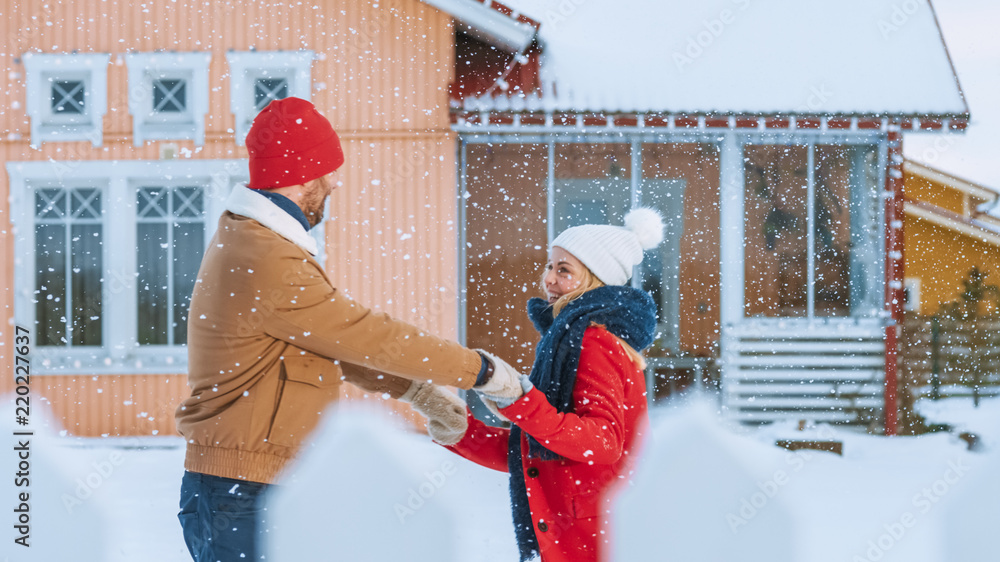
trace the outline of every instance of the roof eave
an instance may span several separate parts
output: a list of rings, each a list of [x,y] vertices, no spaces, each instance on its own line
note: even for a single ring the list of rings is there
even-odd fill
[[[497,8],[499,4],[494,3],[488,5],[472,0],[421,0],[425,3],[450,15],[461,25],[460,29],[481,40],[511,53],[523,52],[533,41],[537,32],[538,24],[513,13],[505,13]]]
[[[941,171],[908,158],[904,160],[904,171],[931,181],[945,185],[970,196],[985,202],[991,202],[996,201],[1000,193],[988,187],[970,181]]]

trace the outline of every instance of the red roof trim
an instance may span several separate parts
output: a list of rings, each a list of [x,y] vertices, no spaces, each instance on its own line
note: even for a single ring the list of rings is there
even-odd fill
[[[949,129],[963,131],[967,129],[968,125],[968,119],[952,119],[949,123]]]
[[[743,115],[735,116],[680,114],[676,115],[657,113],[645,114],[583,113],[559,112],[549,115],[542,112],[483,112],[456,110],[451,113],[452,124],[479,125],[486,123],[493,125],[514,125],[520,127],[534,127],[541,126],[607,128],[621,127],[658,129],[669,128],[690,130],[695,129],[815,130],[848,131],[854,130],[863,131],[893,130],[906,131],[918,130],[925,131],[964,131],[968,126],[968,118],[889,119],[876,117],[818,116],[759,116]]]
[[[512,8],[502,3],[489,0],[477,0],[487,7],[501,14],[517,21],[531,26],[537,29],[541,26],[541,22],[533,19],[523,14],[517,12]]]

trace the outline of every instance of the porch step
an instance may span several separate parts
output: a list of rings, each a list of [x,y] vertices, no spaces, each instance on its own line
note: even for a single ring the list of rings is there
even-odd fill
[[[765,325],[733,330],[723,340],[721,381],[723,404],[730,417],[744,421],[774,421],[784,419],[807,419],[815,421],[866,422],[881,415],[884,389],[884,346],[881,331],[877,326],[845,323],[841,325],[827,325],[817,330],[804,325],[799,329],[789,325],[776,326],[770,332]]]

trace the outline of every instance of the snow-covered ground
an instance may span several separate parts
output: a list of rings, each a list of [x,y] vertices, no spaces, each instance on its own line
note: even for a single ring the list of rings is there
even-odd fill
[[[102,517],[106,547],[102,556],[81,559],[105,562],[163,562],[190,561],[177,518],[180,481],[183,473],[184,443],[180,437],[144,438],[93,438],[51,437],[46,445],[47,458],[57,458],[60,480],[35,479],[32,484],[35,490],[55,499],[59,517],[78,517],[84,508],[91,509]],[[447,470],[446,481],[425,503],[450,506],[454,520],[463,522],[461,533],[442,528],[440,540],[455,543],[455,551],[472,554],[462,560],[489,562],[517,560],[517,554],[510,519],[506,475],[467,462],[450,452],[429,442],[427,437],[395,428],[390,435],[381,436],[392,442],[411,471],[423,480],[423,475]],[[26,549],[8,547],[13,537],[4,540],[0,552],[11,557],[5,560],[52,560],[38,550],[39,543],[51,540],[39,530],[55,521],[46,506],[34,506],[33,547]],[[395,504],[408,505],[409,495],[401,492],[396,500],[377,506],[396,519]],[[342,483],[346,488],[378,490],[384,486],[373,478],[369,481]],[[365,510],[356,505],[346,506],[328,505],[325,509],[353,513]],[[410,518],[433,517],[435,510],[418,508]],[[316,541],[327,541],[330,537],[318,536]]]
[[[970,533],[978,523],[1000,524],[995,506],[1000,500],[1000,485],[992,484],[1000,464],[1000,399],[986,400],[975,410],[969,400],[957,399],[918,405],[931,423],[950,423],[958,431],[971,431],[983,436],[983,447],[973,454],[954,432],[891,438],[870,435],[861,429],[821,425],[800,431],[795,423],[779,423],[756,428],[720,426],[706,403],[662,408],[654,419],[656,434],[646,453],[647,466],[639,468],[635,487],[624,494],[618,511],[637,513],[620,526],[626,530],[654,517],[658,522],[618,543],[628,545],[640,540],[643,533],[655,533],[676,560],[712,560],[841,562],[873,561],[941,562],[996,559],[996,541],[991,530],[970,541]],[[843,455],[814,451],[791,453],[773,446],[777,440],[829,440],[843,443]],[[646,550],[628,548],[617,559],[634,559]]]
[[[987,399],[975,410],[969,400],[951,399],[919,406],[930,422],[951,424],[959,430],[976,432],[983,438],[983,451],[974,453],[952,432],[913,437],[884,438],[849,428],[812,427],[800,432],[794,424],[776,424],[755,428],[712,428],[720,438],[706,438],[702,426],[715,424],[687,406],[671,405],[658,409],[653,417],[658,439],[676,431],[695,436],[701,451],[721,447],[734,462],[717,474],[727,475],[738,469],[746,473],[720,485],[714,473],[698,469],[698,458],[687,451],[688,462],[673,462],[669,474],[682,474],[687,465],[686,483],[663,481],[684,504],[663,508],[677,514],[707,512],[716,528],[706,530],[692,541],[706,545],[754,535],[768,536],[775,514],[781,513],[793,520],[795,549],[801,561],[897,560],[943,562],[955,559],[944,554],[943,526],[941,506],[1000,449],[1000,399]],[[68,512],[88,507],[102,515],[106,544],[104,561],[188,561],[176,516],[179,483],[182,474],[183,442],[179,438],[85,439],[65,437],[53,438],[48,456],[56,459],[65,478],[57,492]],[[426,479],[435,489],[409,517],[434,528],[436,514],[450,510],[452,523],[441,527],[439,541],[450,541],[461,560],[487,562],[516,560],[508,503],[506,476],[474,465],[429,442],[426,437],[384,425],[379,442],[394,448],[394,458],[421,482]],[[814,452],[796,456],[772,445],[777,440],[814,438],[841,440],[844,456]],[[364,497],[366,489],[381,503],[374,507],[396,517],[384,493],[385,484],[373,474],[367,481],[330,482],[327,487],[351,489],[355,497]],[[660,512],[644,518],[651,532],[671,516]],[[368,515],[356,506],[328,505],[326,509],[356,513],[359,521]],[[672,559],[669,544],[663,552],[648,552],[649,560]],[[9,549],[9,538],[2,549],[22,561],[21,551]],[[996,504],[1000,498],[983,498],[983,507]],[[395,491],[400,505],[406,505],[407,495]],[[748,554],[743,560],[772,559]],[[449,473],[435,484],[435,472]],[[977,518],[975,509],[966,516]],[[722,494],[709,492],[717,486]]]

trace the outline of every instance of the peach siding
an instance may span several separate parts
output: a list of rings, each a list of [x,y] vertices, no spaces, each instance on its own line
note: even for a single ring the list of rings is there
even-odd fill
[[[338,178],[343,182],[330,201],[327,268],[333,280],[361,301],[447,337],[457,336],[457,235],[455,138],[448,126],[447,90],[453,73],[454,33],[450,17],[416,0],[382,0],[377,8],[363,0],[334,0],[315,7],[312,3],[268,6],[250,1],[207,2],[186,0],[168,3],[84,0],[58,3],[5,3],[0,9],[2,72],[0,95],[0,164],[21,160],[75,160],[158,159],[159,142],[133,147],[124,53],[163,50],[211,52],[205,146],[198,148],[190,141],[170,141],[195,152],[195,158],[245,158],[245,149],[233,143],[234,116],[230,112],[227,51],[311,49],[318,55],[312,66],[312,101],[330,118],[344,142],[347,161]],[[64,375],[33,378],[31,396],[46,400],[67,431],[79,436],[173,434],[172,410],[187,392],[184,375]],[[64,52],[111,52],[103,146],[95,148],[89,142],[45,143],[37,150],[29,149],[30,123],[25,112],[24,68],[18,59],[25,51]],[[0,395],[12,389],[11,351],[14,261],[6,169],[0,170],[0,315]],[[411,419],[408,409],[389,406]],[[360,394],[345,389],[344,397],[357,398]]]

